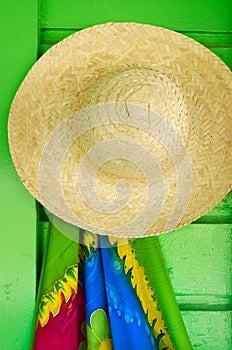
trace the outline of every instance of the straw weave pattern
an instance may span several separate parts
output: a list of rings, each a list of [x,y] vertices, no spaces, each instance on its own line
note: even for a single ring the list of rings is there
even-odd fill
[[[166,147],[144,129],[121,124],[103,125],[90,129],[84,133],[69,147],[62,160],[60,183],[66,203],[76,218],[75,222],[68,217],[62,209],[62,203],[47,202],[45,197],[41,195],[39,187],[39,166],[45,145],[62,122],[82,110],[92,106],[113,103],[124,103],[130,114],[130,104],[142,107],[161,116],[172,128],[184,146],[191,166],[192,183],[189,201],[182,218],[177,227],[188,224],[208,211],[226,195],[231,188],[232,182],[232,122],[232,73],[221,60],[201,45],[182,35],[163,28],[133,23],[108,23],[88,28],[72,35],[56,45],[40,58],[27,75],[16,95],[11,108],[9,120],[9,137],[10,149],[15,167],[24,184],[34,197],[54,214],[71,223],[101,233],[111,234],[112,229],[132,220],[140,213],[147,200],[147,182],[142,171],[132,163],[119,159],[114,159],[100,167],[95,180],[96,192],[104,202],[115,200],[115,185],[119,180],[127,179],[131,187],[130,201],[121,211],[109,213],[98,213],[87,205],[80,195],[76,173],[84,156],[94,146],[110,140],[122,140],[126,139],[147,150],[158,163],[162,173],[165,189],[165,197],[159,214],[152,226],[140,236],[143,236],[165,232],[167,222],[175,204],[177,192],[182,185],[177,182],[176,167],[183,160],[178,158],[178,164],[172,160]],[[135,233],[129,234],[122,231],[118,236],[135,237]],[[57,183],[49,189],[56,192]],[[48,167],[47,172],[48,178],[51,171]],[[96,154],[96,165],[99,160]]]

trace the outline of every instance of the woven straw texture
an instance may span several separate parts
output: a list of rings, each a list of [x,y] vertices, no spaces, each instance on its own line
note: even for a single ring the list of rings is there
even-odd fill
[[[13,162],[24,184],[31,194],[51,212],[66,221],[100,234],[112,234],[119,237],[137,237],[162,233],[190,223],[208,211],[228,193],[232,184],[232,165],[231,161],[232,139],[232,74],[223,62],[203,46],[182,35],[163,28],[133,23],[108,23],[83,30],[67,38],[49,50],[30,70],[14,98],[9,117],[9,141]],[[114,110],[119,119],[124,105],[124,111],[132,120],[138,108],[140,122],[127,123],[123,117],[121,122],[109,121]],[[159,125],[146,126],[140,118],[153,113]],[[70,135],[75,128],[82,131],[74,141]],[[77,175],[82,161],[85,161],[85,173]],[[107,122],[102,122],[102,111],[107,111]],[[97,208],[96,200],[93,204],[94,193],[102,204]],[[97,114],[100,118],[97,125],[91,118]],[[91,175],[94,179],[92,186],[85,178]],[[91,161],[86,162],[88,152],[93,154]],[[98,145],[103,145],[100,152],[96,149]],[[70,142],[65,144],[65,138],[70,138]],[[87,112],[78,116],[79,111]],[[178,142],[182,145],[176,150]],[[62,145],[66,148],[60,153]],[[124,160],[122,148],[126,155]]]

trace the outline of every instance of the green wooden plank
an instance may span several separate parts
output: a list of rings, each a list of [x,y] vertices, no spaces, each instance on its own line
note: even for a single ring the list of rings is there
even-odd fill
[[[29,194],[20,181],[12,164],[9,152],[7,138],[7,122],[10,105],[17,88],[28,70],[36,60],[37,54],[37,0],[25,0],[17,2],[1,2],[0,38],[1,42],[0,69],[1,76],[0,91],[0,164],[0,194],[1,202],[0,211],[1,233],[0,256],[0,298],[1,302],[0,325],[0,348],[5,350],[20,349],[27,349],[29,341],[30,329],[35,302],[36,284],[36,214],[35,201]]]
[[[205,46],[210,47],[232,47],[232,33],[208,33],[190,32],[180,31],[181,34],[188,36],[199,42]],[[62,40],[68,36],[78,31],[77,29],[50,29],[42,28],[41,31],[41,35],[40,39],[42,44],[54,44]]]
[[[211,47],[215,48],[216,47],[232,47],[232,33],[216,33],[210,32],[212,33],[193,32],[189,32],[181,31],[181,33],[199,42],[203,45],[209,48]]]
[[[231,21],[232,15],[232,8],[230,0],[211,0],[206,1],[194,0],[190,1],[176,0],[177,1],[163,0],[126,1],[110,0],[91,0],[87,1],[83,0],[78,1],[74,0],[42,0],[42,6],[41,21],[42,27],[51,28],[84,28],[98,23],[102,23],[110,21],[132,21],[163,26],[168,28],[177,30],[210,31],[232,31],[232,25]]]
[[[232,190],[228,195],[224,197],[222,201],[221,201],[211,210],[206,214],[194,222],[197,223],[232,223]],[[231,54],[231,58],[230,60],[232,64],[232,52]]]
[[[232,237],[232,224],[191,224],[166,234],[160,236],[160,242],[167,266],[179,304],[182,309],[197,309],[224,310],[232,308],[232,292],[231,275],[232,257],[231,253]]]
[[[41,44],[54,44],[62,40],[68,36],[80,30],[82,29],[60,29],[59,28],[55,29],[51,29],[41,28],[40,43]]]
[[[199,350],[232,350],[231,332],[232,326],[231,322],[232,318],[232,311],[219,312],[205,311],[182,311],[182,315],[187,329],[194,349]]]

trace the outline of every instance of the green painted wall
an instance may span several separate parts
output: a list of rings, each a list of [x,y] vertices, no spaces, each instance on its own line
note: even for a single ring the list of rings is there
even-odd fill
[[[14,95],[18,87],[28,70],[37,59],[38,37],[37,33],[38,11],[36,0],[24,0],[20,1],[8,1],[1,3],[0,18],[0,48],[1,52],[0,57],[0,170],[0,289],[0,349],[4,350],[17,349],[27,349],[30,333],[30,324],[32,319],[36,287],[36,208],[35,201],[29,194],[21,183],[12,164],[9,152],[7,138],[7,124],[9,108]]]
[[[227,65],[232,69],[232,5],[231,0],[182,1],[160,0],[128,1],[110,0],[41,0],[39,7],[36,0],[4,2],[1,13],[0,98],[0,194],[1,201],[0,220],[1,243],[0,248],[1,269],[0,302],[1,306],[0,323],[0,349],[8,350],[15,349],[27,349],[36,292],[36,262],[40,266],[47,229],[46,218],[36,210],[35,202],[24,188],[17,176],[10,159],[7,141],[7,116],[14,93],[28,70],[38,57],[54,44],[70,34],[88,26],[109,21],[134,21],[159,25],[178,31],[193,38],[206,46],[224,60]],[[232,244],[232,192],[221,203],[195,223],[171,233],[160,236],[160,240],[174,289],[195,350],[231,350],[232,290],[231,266],[232,260],[231,248]],[[37,213],[40,220],[36,226]]]

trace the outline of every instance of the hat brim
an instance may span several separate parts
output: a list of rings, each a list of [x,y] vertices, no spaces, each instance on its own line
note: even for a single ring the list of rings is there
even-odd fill
[[[163,28],[133,23],[108,23],[86,29],[72,35],[50,49],[43,55],[29,72],[14,98],[9,117],[9,141],[13,162],[24,184],[34,197],[50,211],[67,222],[100,234],[110,234],[120,237],[139,237],[166,232],[194,221],[209,210],[227,194],[232,184],[232,152],[232,74],[228,67],[216,56],[200,44],[182,35]],[[104,144],[107,155],[103,157],[99,151],[91,160],[94,168],[83,168],[95,178],[91,193],[85,175],[77,176],[82,161],[93,147]],[[154,114],[160,129],[150,129],[142,124],[124,122],[127,115],[136,114],[136,107]],[[162,180],[152,182],[152,165],[147,176],[143,169],[135,170],[145,156],[144,149],[154,158],[162,176]],[[138,163],[131,152],[124,160],[120,149],[132,144],[138,152]],[[120,155],[118,159],[112,150],[112,162],[108,162],[110,147],[108,143],[115,139]],[[119,190],[115,192],[115,186],[124,176],[132,188],[121,202],[118,197],[128,190],[128,183],[120,182]],[[112,113],[125,113],[121,123],[104,118]],[[79,138],[71,140],[68,128],[84,128],[75,134]],[[97,192],[99,196],[100,209],[91,200]],[[86,119],[99,115],[97,124]],[[90,195],[85,195],[82,191],[90,191]],[[99,173],[93,170],[99,165]],[[161,181],[164,187],[159,192]],[[162,133],[169,133],[166,139]],[[154,189],[152,197],[148,192]],[[103,118],[102,111],[107,111]],[[127,146],[122,143],[127,139]]]

